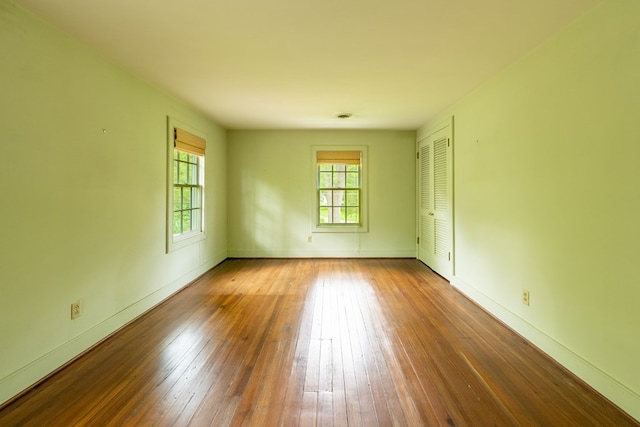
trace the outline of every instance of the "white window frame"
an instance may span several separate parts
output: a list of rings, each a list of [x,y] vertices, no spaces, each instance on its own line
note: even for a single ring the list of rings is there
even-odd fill
[[[311,155],[312,160],[313,186],[312,195],[312,233],[357,233],[368,232],[368,181],[367,177],[368,173],[367,163],[368,153],[368,147],[363,145],[329,145],[325,146],[312,146]],[[318,180],[318,170],[317,155],[318,151],[361,151],[361,164],[360,177],[361,181],[360,196],[360,224],[336,224],[320,223],[319,213]]]
[[[205,160],[206,154],[199,157],[200,161],[198,166],[199,180],[202,188],[201,193],[201,198],[200,225],[199,230],[177,235],[173,234],[174,194],[174,129],[177,128],[185,130],[206,140],[206,135],[188,125],[168,116],[167,121],[167,185],[166,240],[166,252],[168,253],[180,248],[196,243],[206,238],[205,221],[205,191],[206,187],[205,178]]]

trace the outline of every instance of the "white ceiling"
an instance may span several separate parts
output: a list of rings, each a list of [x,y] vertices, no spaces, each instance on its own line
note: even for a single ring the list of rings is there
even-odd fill
[[[437,113],[528,52],[602,0],[183,0],[13,0],[19,4],[85,42],[142,78],[188,102],[229,129],[339,128],[416,129]],[[344,112],[353,113],[352,119],[340,120],[335,115]]]

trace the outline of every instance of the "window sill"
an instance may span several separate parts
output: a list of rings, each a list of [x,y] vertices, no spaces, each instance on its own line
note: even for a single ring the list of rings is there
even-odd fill
[[[365,226],[361,225],[332,225],[329,224],[325,225],[318,225],[313,228],[312,233],[361,233],[368,232],[368,230]]]

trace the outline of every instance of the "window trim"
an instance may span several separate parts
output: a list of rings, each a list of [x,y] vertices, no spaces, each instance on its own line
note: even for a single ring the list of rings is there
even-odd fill
[[[312,192],[312,216],[311,233],[359,233],[368,232],[368,181],[367,177],[368,173],[367,163],[368,153],[368,146],[362,145],[329,145],[327,146],[312,146],[311,154],[313,175],[312,182],[313,187]],[[360,224],[348,224],[342,223],[336,224],[324,223],[320,223],[319,212],[319,190],[317,153],[320,151],[358,151],[361,153],[360,176],[361,181],[360,190]]]
[[[167,180],[166,185],[167,189],[166,220],[166,252],[169,253],[175,250],[198,242],[206,238],[205,217],[205,192],[206,184],[205,179],[206,155],[199,155],[199,159],[198,172],[200,176],[201,195],[200,230],[177,235],[173,235],[174,179],[174,129],[178,128],[186,131],[206,140],[206,134],[203,133],[169,116],[167,116]]]

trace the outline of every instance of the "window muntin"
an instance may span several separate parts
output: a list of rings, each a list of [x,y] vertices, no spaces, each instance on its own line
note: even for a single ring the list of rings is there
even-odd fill
[[[184,236],[202,231],[202,198],[203,188],[202,169],[204,158],[201,156],[176,149],[174,149],[173,162],[173,233],[174,239],[179,236]]]
[[[361,225],[361,164],[331,162],[333,163],[318,163],[318,175],[317,179],[318,187],[318,219],[319,225]]]

